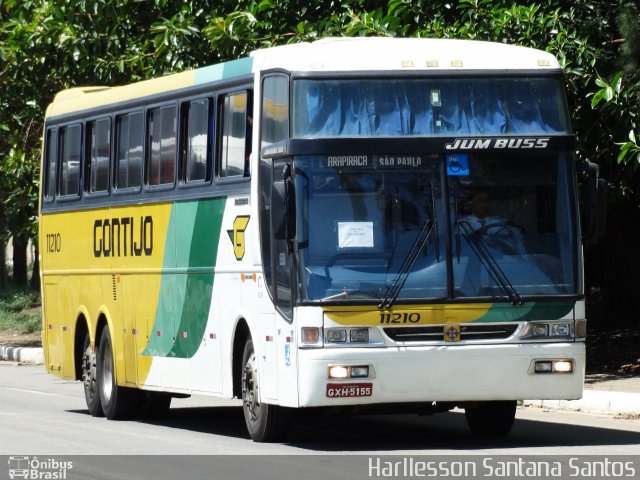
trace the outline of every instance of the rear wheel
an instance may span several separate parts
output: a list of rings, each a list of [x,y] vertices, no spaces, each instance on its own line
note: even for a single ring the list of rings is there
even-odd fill
[[[481,402],[471,407],[465,407],[465,413],[468,424],[472,432],[477,435],[487,437],[498,437],[507,435],[511,430],[515,419],[516,407],[517,401],[491,401],[489,402]]]
[[[90,414],[95,417],[99,417],[104,416],[99,396],[97,376],[97,355],[95,350],[91,346],[89,333],[86,333],[83,343],[82,372],[82,379],[86,403]]]
[[[102,334],[98,351],[97,366],[98,388],[101,406],[105,416],[111,420],[125,419],[131,416],[140,405],[142,398],[140,391],[116,385],[115,373],[114,358],[109,329],[105,328]]]
[[[245,344],[242,365],[242,389],[243,411],[248,432],[253,440],[257,442],[272,442],[286,439],[290,426],[290,410],[276,405],[267,404],[260,401],[258,366],[252,340],[250,337]]]

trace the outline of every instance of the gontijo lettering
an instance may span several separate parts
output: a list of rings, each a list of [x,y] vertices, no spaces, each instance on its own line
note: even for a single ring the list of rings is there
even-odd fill
[[[144,217],[126,217],[107,219],[96,219],[93,226],[93,248],[95,257],[105,257],[136,256],[151,256],[153,251],[153,217],[149,215]]]

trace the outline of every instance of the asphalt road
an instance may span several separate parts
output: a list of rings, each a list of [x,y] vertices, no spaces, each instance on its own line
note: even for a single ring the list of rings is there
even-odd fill
[[[238,401],[226,401],[205,397],[175,400],[167,418],[151,421],[112,421],[87,415],[81,383],[63,381],[46,373],[42,366],[29,366],[0,362],[0,455],[100,455],[104,454],[163,455],[209,454],[222,455],[255,454],[259,455],[340,454],[395,454],[402,455],[425,454],[451,455],[471,452],[475,454],[544,455],[564,454],[595,455],[638,454],[640,446],[640,420],[615,418],[570,412],[556,412],[519,407],[511,436],[501,440],[477,439],[470,434],[463,414],[455,412],[423,417],[412,415],[384,415],[353,417],[324,416],[318,417],[306,415],[296,420],[289,442],[285,444],[258,444],[251,441],[244,430],[242,412]]]

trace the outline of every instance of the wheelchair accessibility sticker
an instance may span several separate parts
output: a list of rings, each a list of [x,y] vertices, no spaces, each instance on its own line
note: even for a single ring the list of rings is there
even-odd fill
[[[456,153],[458,154],[447,154],[445,157],[447,172],[447,176],[467,176],[470,174],[469,167],[468,154]]]

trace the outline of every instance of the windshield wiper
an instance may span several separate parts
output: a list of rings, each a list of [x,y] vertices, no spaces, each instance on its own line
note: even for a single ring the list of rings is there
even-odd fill
[[[479,236],[475,234],[471,227],[465,219],[458,221],[458,227],[476,255],[487,270],[495,282],[500,286],[511,301],[513,305],[522,305],[524,302],[520,294],[510,282],[508,278],[484,243]]]
[[[406,281],[410,272],[414,265],[418,257],[436,226],[436,222],[430,218],[424,224],[418,236],[413,244],[411,249],[405,258],[398,272],[398,274],[393,284],[388,289],[383,300],[379,303],[378,308],[390,308],[396,300]]]

